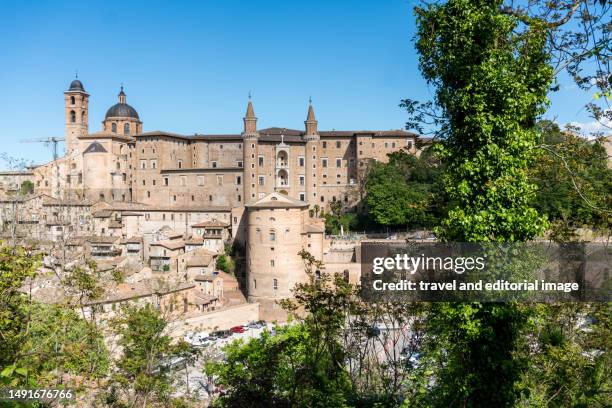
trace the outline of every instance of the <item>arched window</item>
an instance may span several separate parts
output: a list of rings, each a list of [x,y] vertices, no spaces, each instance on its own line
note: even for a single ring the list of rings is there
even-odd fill
[[[288,155],[286,151],[280,151],[277,156],[277,167],[284,167],[288,166]]]
[[[116,123],[113,122],[111,125],[111,131],[112,133],[116,133],[117,131],[117,127]]]
[[[315,278],[316,280],[320,280],[321,276],[321,274],[320,270],[316,270],[315,273]]]
[[[125,123],[124,126],[124,134],[130,134],[130,127],[129,123]]]
[[[283,169],[278,172],[277,186],[284,187],[289,185],[288,178],[288,174],[286,170]]]
[[[70,119],[71,123],[75,123],[76,121],[76,114],[74,110],[70,111]]]
[[[75,103],[75,97],[73,96],[71,96],[71,105],[74,105]]]

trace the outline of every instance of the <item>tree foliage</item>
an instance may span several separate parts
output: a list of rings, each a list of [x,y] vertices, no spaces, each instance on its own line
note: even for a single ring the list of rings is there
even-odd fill
[[[441,176],[440,164],[435,155],[430,149],[426,149],[420,158],[402,150],[388,155],[389,159],[388,163],[374,163],[368,174],[366,186],[367,195],[365,200],[367,215],[377,224],[385,226],[432,227],[443,211],[444,207],[443,192],[441,186]]]
[[[553,226],[553,236],[563,239],[563,233],[581,227],[610,228],[612,210],[612,170],[607,165],[608,160],[606,151],[600,143],[589,141],[568,131],[561,131],[557,124],[547,121],[537,124],[540,131],[539,150],[537,160],[529,172],[530,178],[538,188],[534,204],[538,211],[547,215]],[[565,239],[571,238],[565,234]]]
[[[119,337],[118,343],[121,348],[121,356],[116,363],[116,369],[111,378],[112,388],[108,398],[117,404],[126,403],[130,406],[167,406],[171,401],[173,379],[170,374],[172,360],[181,356],[185,353],[188,347],[184,342],[173,344],[171,339],[165,332],[167,323],[158,310],[148,303],[141,307],[135,306],[127,306],[123,308],[120,315],[112,322],[112,326]]]

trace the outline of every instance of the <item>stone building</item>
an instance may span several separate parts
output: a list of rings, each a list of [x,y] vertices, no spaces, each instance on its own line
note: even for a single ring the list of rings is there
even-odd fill
[[[249,99],[240,133],[183,135],[165,131],[144,131],[139,112],[128,104],[123,86],[118,95],[118,102],[107,110],[100,132],[89,132],[89,96],[81,80],[75,79],[64,93],[66,151],[63,157],[32,170],[36,193],[51,197],[59,202],[88,202],[88,207],[71,213],[69,224],[52,230],[59,233],[78,224],[78,235],[104,236],[113,241],[111,250],[145,261],[155,271],[182,271],[181,259],[200,248],[220,252],[231,242],[245,249],[246,276],[241,284],[251,302],[260,302],[263,317],[282,318],[275,301],[290,296],[292,287],[305,279],[303,262],[298,253],[304,248],[321,260],[325,259],[326,244],[323,221],[313,217],[314,207],[328,210],[331,202],[340,202],[347,212],[359,204],[365,171],[372,161],[386,161],[388,154],[402,149],[417,155],[417,135],[401,130],[320,130],[312,102],[308,105],[303,130],[272,127],[258,130],[253,102]],[[159,236],[164,229],[177,233],[176,240]],[[355,271],[342,262],[336,264],[341,270]]]

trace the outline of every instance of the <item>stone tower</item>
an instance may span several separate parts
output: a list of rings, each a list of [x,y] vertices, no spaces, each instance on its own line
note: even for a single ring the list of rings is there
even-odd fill
[[[297,283],[306,282],[308,278],[304,270],[304,264],[299,253],[302,248],[319,249],[322,245],[313,245],[309,240],[312,234],[322,239],[322,234],[313,234],[306,233],[305,226],[309,220],[308,204],[277,192],[273,192],[251,204],[247,204],[247,239],[246,256],[247,260],[248,298],[250,302],[259,302],[261,317],[266,320],[285,320],[286,314],[276,302],[292,296],[292,290]],[[320,260],[320,254],[315,252],[315,256]]]
[[[305,124],[305,130],[304,139],[306,143],[305,152],[305,158],[306,172],[305,176],[306,188],[306,200],[310,206],[316,205],[317,201],[316,193],[317,189],[317,174],[316,165],[317,151],[316,151],[320,138],[317,127],[318,122],[315,118],[314,110],[312,105],[312,101],[309,101],[309,105],[307,117]]]
[[[244,185],[244,200],[245,204],[249,204],[258,200],[258,181],[257,179],[259,171],[258,164],[258,136],[256,125],[257,119],[255,116],[252,103],[249,96],[246,114],[244,118],[243,147]]]
[[[74,154],[79,154],[78,149],[78,137],[88,134],[88,101],[89,95],[84,89],[83,85],[80,80],[76,79],[72,81],[68,90],[64,92],[65,104],[65,137],[66,155],[71,156]]]

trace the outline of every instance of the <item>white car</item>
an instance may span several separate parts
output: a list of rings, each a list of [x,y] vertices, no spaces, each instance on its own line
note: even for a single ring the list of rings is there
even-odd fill
[[[193,346],[203,346],[208,344],[209,342],[209,333],[205,332],[200,332],[196,333],[190,332],[192,333],[188,333],[184,336],[184,340],[188,343]]]

